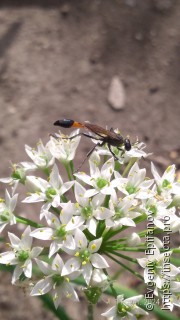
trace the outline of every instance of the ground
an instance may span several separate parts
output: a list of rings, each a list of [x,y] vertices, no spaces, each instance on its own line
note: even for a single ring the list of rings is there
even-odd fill
[[[45,143],[50,133],[54,133],[57,129],[52,125],[55,120],[63,118],[72,118],[78,121],[86,120],[107,127],[119,128],[124,135],[130,135],[131,140],[135,142],[137,135],[140,141],[146,142],[148,152],[153,152],[152,158],[162,172],[170,162],[174,162],[179,166],[178,152],[180,147],[179,143],[180,95],[179,87],[180,83],[180,1],[145,0],[117,0],[41,1],[1,1],[0,8],[0,109],[1,113],[0,142],[1,148],[0,177],[8,176],[11,161],[14,163],[28,159],[23,148],[25,144],[35,146],[40,137]],[[21,319],[32,320],[35,316],[39,319],[55,319],[40,307],[40,302],[34,299],[25,297],[21,291],[11,287],[9,276],[3,274],[0,286],[2,320]],[[122,110],[116,111],[108,104],[108,92],[111,81],[114,76],[118,76],[123,84],[125,92],[125,104]],[[86,155],[92,143],[86,140],[79,147],[76,159],[77,163]],[[83,311],[77,307],[74,312],[74,319],[79,319],[79,313]],[[0,189],[2,197],[4,185]],[[149,165],[147,161],[144,165],[148,168]]]

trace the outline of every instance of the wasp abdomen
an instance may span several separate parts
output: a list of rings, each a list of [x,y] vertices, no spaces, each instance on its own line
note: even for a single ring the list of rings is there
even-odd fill
[[[69,119],[61,119],[63,120],[58,120],[54,122],[54,125],[59,126],[66,128],[69,128],[73,126],[74,122],[73,120]]]

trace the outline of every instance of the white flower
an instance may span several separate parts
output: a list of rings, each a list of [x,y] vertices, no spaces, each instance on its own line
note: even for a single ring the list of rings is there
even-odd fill
[[[136,315],[148,315],[148,313],[144,310],[136,305],[143,297],[142,295],[136,296],[134,296],[130,298],[124,299],[124,296],[122,295],[118,295],[120,296],[117,296],[116,306],[114,306],[108,310],[104,313],[101,314],[101,315],[111,319],[112,320],[129,320],[135,320],[136,318],[135,314]]]
[[[45,147],[40,139],[37,145],[37,150],[34,149],[27,145],[25,145],[25,148],[26,152],[28,155],[32,160],[37,167],[42,168],[46,168],[54,164],[54,158],[50,152],[47,143]]]
[[[23,233],[20,240],[16,235],[15,235],[11,233],[8,233],[10,240],[11,244],[10,245],[13,250],[14,251],[4,252],[0,254],[0,263],[10,265],[16,265],[16,266],[13,273],[12,281],[13,285],[19,278],[24,271],[24,275],[28,278],[31,278],[32,274],[32,259],[38,257],[41,252],[44,248],[38,247],[31,248],[32,244],[32,237],[30,236],[31,230],[30,226],[28,226]]]
[[[143,158],[141,157],[145,158],[152,154],[150,153],[147,154],[145,151],[142,150],[146,148],[146,147],[145,143],[141,142],[140,144],[138,141],[134,144],[132,144],[131,150],[127,151],[124,156],[125,160],[124,158],[124,163],[125,163],[129,162],[130,158]]]
[[[11,197],[8,191],[6,189],[5,196],[5,202],[0,200],[0,233],[1,233],[7,224],[14,225],[12,224],[16,224],[16,219],[13,213],[16,206],[18,195],[19,194],[16,194]]]
[[[59,136],[57,133],[56,136],[58,138],[54,138],[52,135],[50,140],[48,143],[48,147],[52,155],[57,159],[62,162],[68,162],[74,159],[76,150],[79,144],[81,137],[79,136],[72,139],[71,138],[80,132],[78,131],[80,130],[76,130],[72,132],[71,133],[66,140],[66,136],[65,136],[60,133]]]
[[[164,229],[164,218],[168,216],[170,218],[168,219],[173,219],[174,216],[175,218],[175,209],[174,207],[169,209],[167,209],[168,205],[171,202],[165,200],[163,201],[158,199],[158,197],[156,199],[155,197],[142,201],[141,207],[143,211],[147,216],[151,216],[153,218],[153,222],[158,228],[163,229]]]
[[[88,286],[84,289],[84,292],[87,298],[88,302],[95,305],[96,304],[97,304],[101,297],[104,290],[105,291],[109,286],[109,284],[110,282],[108,278],[105,274],[101,269],[94,269]]]
[[[171,251],[160,253],[159,249],[153,243],[152,247],[147,249],[147,258],[143,258],[137,259],[138,263],[144,268],[144,279],[145,283],[148,283],[149,281],[154,282],[157,288],[161,289],[163,285],[163,276],[164,276],[163,272],[165,272],[163,268],[164,268],[165,262],[166,260],[166,265],[168,260],[170,261],[170,257],[172,253]],[[180,274],[180,269],[173,265],[169,262],[168,275],[169,277],[174,278],[179,272]],[[155,292],[157,292],[157,289],[155,289]]]
[[[171,296],[168,303],[169,303],[170,307],[171,312],[172,311],[174,307],[175,306],[180,307],[180,294],[179,296],[180,288],[180,282],[174,281],[170,281],[169,286],[170,284],[169,292],[170,290]],[[166,286],[167,288],[167,283],[165,284]]]
[[[171,194],[180,195],[180,183],[174,181],[175,179],[175,172],[176,168],[175,165],[172,165],[167,168],[162,176],[162,177],[158,174],[157,170],[154,165],[155,164],[151,163],[151,170],[155,180],[157,187],[157,193],[165,197],[166,198],[170,198],[171,200]]]
[[[104,195],[110,195],[115,196],[115,191],[114,189],[117,185],[118,180],[114,179],[115,180],[110,181],[113,173],[114,171],[114,158],[111,158],[103,164],[103,165],[100,171],[98,167],[93,161],[89,161],[90,165],[90,176],[84,173],[85,172],[80,172],[76,174],[74,174],[77,178],[89,185],[93,187],[92,188],[86,191],[84,195],[84,197],[91,197],[99,193],[101,193]]]
[[[140,169],[137,163],[137,161],[131,168],[129,172],[128,177],[126,178],[121,177],[119,173],[115,171],[115,177],[119,179],[119,183],[117,187],[121,192],[127,195],[133,195],[134,193],[135,198],[142,199],[146,199],[153,196],[155,194],[149,189],[153,183],[154,180],[149,179],[147,180],[145,179],[146,173],[146,169]]]
[[[31,295],[34,296],[43,295],[49,292],[51,292],[53,299],[54,304],[57,309],[60,304],[63,296],[70,299],[74,301],[79,301],[76,291],[75,292],[73,285],[69,281],[74,279],[78,276],[78,272],[73,273],[65,277],[61,275],[64,264],[60,256],[57,254],[53,260],[51,265],[46,262],[36,259],[36,261],[40,269],[43,273],[45,276],[42,280],[38,281],[31,292]]]
[[[63,269],[62,271],[62,275],[67,275],[72,272],[81,270],[82,273],[85,280],[88,285],[89,283],[92,275],[93,267],[96,268],[105,268],[109,267],[108,263],[106,261],[101,255],[97,253],[100,247],[102,242],[102,238],[96,239],[92,241],[88,242],[85,235],[84,234],[80,229],[77,229],[75,233],[75,240],[76,246],[75,250],[65,250],[70,254],[74,254],[74,257],[69,259],[65,264]]]
[[[109,282],[108,278],[105,274],[101,269],[94,269],[92,273],[92,275],[90,281],[89,286],[93,287],[97,287],[102,289],[102,291],[104,291],[108,288],[109,284]]]
[[[111,146],[111,148],[113,152],[118,159],[118,161],[122,164],[128,163],[131,158],[145,158],[149,156],[151,154],[147,154],[143,149],[147,147],[146,146],[143,142],[139,143],[137,140],[137,142],[131,145],[131,150],[127,151],[125,149],[124,145],[120,146],[120,148],[118,147]],[[107,155],[112,156],[112,154],[109,149],[106,143],[104,146],[98,147],[97,145],[97,153],[100,155]],[[97,141],[93,141],[93,138],[92,140],[93,142],[97,144]],[[116,129],[115,132],[119,133]]]
[[[133,247],[137,246],[141,243],[141,239],[139,235],[137,233],[133,232],[132,235],[131,233],[129,237],[128,235],[127,242],[128,246],[132,246]]]
[[[102,206],[101,206],[106,196],[100,193],[91,198],[89,198],[85,197],[86,190],[82,185],[77,182],[75,182],[75,197],[77,201],[77,202],[74,206],[74,215],[81,215],[86,227],[89,231],[89,232],[95,236],[98,223],[99,220],[105,220],[113,215],[113,212],[112,212],[108,209]],[[65,204],[61,204],[63,207],[67,205]]]
[[[63,209],[58,217],[50,212],[45,212],[44,215],[49,226],[50,227],[44,227],[36,229],[35,230],[31,232],[31,236],[42,240],[52,240],[49,251],[49,257],[50,257],[54,254],[60,249],[75,249],[75,244],[73,236],[75,230],[83,224],[83,220],[80,216],[74,217],[71,208],[71,203],[69,202],[66,207],[66,209]]]
[[[112,199],[110,199],[109,206],[110,210],[112,211],[113,215],[111,218],[105,220],[107,221],[105,222],[107,227],[112,227],[116,228],[117,227],[121,227],[122,225],[135,227],[136,225],[133,219],[138,216],[141,215],[138,211],[137,213],[135,206],[137,205],[137,200],[135,200],[133,195],[130,195],[123,198],[117,198],[117,196]]]
[[[169,222],[170,226],[170,230],[173,232],[171,233],[180,232],[180,217],[179,217],[175,215],[168,217],[170,218]]]
[[[26,177],[28,173],[28,172],[33,171],[36,169],[36,165],[32,164],[34,163],[26,162],[21,162],[18,164],[13,164],[12,167],[12,173],[10,177],[5,178],[1,178],[0,181],[0,182],[4,183],[8,183],[11,187],[12,185],[12,194],[14,194],[17,187],[19,183],[19,182],[23,184],[25,183]]]
[[[33,191],[32,195],[24,199],[23,202],[28,203],[39,202],[43,201],[49,203],[49,207],[45,208],[47,209],[50,208],[51,204],[53,207],[58,207],[60,204],[62,200],[61,199],[62,195],[68,191],[72,186],[74,183],[74,181],[70,181],[63,183],[61,176],[59,174],[58,168],[56,164],[54,164],[49,178],[49,182],[41,178],[33,176],[28,176],[26,180],[27,187],[33,190]]]

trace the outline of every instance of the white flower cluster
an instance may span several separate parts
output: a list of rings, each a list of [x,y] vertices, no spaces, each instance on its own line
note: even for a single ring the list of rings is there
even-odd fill
[[[6,190],[5,199],[1,199],[0,206],[0,232],[4,231],[7,226],[19,223],[28,224],[20,239],[13,233],[8,232],[11,250],[0,254],[0,264],[13,265],[15,266],[11,283],[16,284],[21,280],[28,278],[33,284],[30,295],[35,296],[51,293],[56,309],[60,304],[63,296],[78,302],[76,278],[83,276],[86,286],[84,292],[90,304],[96,304],[104,291],[113,286],[106,270],[110,266],[105,257],[124,251],[128,251],[128,256],[123,255],[124,259],[130,260],[129,254],[130,248],[138,254],[147,248],[145,239],[146,235],[145,230],[138,233],[134,230],[139,223],[150,218],[156,232],[153,243],[153,254],[149,250],[145,257],[133,260],[144,269],[144,283],[149,284],[149,264],[153,265],[153,290],[155,295],[162,298],[164,282],[163,272],[164,260],[164,252],[172,255],[173,249],[166,250],[157,235],[166,230],[168,216],[169,230],[173,233],[180,231],[180,218],[177,211],[180,201],[180,183],[175,181],[175,165],[169,166],[161,177],[152,163],[151,167],[153,179],[146,178],[146,169],[139,169],[138,160],[142,157],[146,157],[143,144],[135,144],[130,151],[123,151],[113,147],[113,151],[120,160],[116,162],[107,148],[105,146],[96,148],[89,160],[89,175],[84,172],[73,173],[73,161],[80,138],[66,139],[60,134],[55,138],[50,136],[50,141],[44,146],[40,140],[36,150],[26,145],[25,149],[32,162],[22,162],[13,166],[11,177],[2,179],[0,181],[11,185],[11,191]],[[146,314],[148,313],[136,304],[142,299],[142,295],[134,296],[124,300],[123,295],[117,295],[116,305],[101,315],[113,319],[136,319],[136,315]],[[28,194],[22,203],[32,203],[43,202],[39,215],[39,223],[21,217],[14,212],[18,198],[17,190],[20,182],[27,190]],[[171,263],[168,275],[170,280],[171,300],[171,311],[174,305],[179,306],[178,294],[180,286],[178,280],[179,269]],[[57,160],[67,169],[68,181],[63,182],[57,164]],[[41,247],[33,246],[33,238],[41,239]],[[129,236],[125,237],[119,234],[125,229],[129,229]],[[34,275],[33,264],[39,269],[38,276]],[[31,175],[35,172],[41,172],[40,176]],[[122,256],[117,254],[119,262]],[[78,132],[72,132],[71,137]]]

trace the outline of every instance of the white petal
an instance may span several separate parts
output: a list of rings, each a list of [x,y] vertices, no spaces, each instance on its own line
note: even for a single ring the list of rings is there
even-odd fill
[[[35,259],[36,262],[41,271],[46,275],[50,274],[52,271],[51,267],[47,262],[37,259]]]
[[[17,257],[16,259],[15,254],[15,253],[11,251],[10,252],[6,252],[0,253],[0,263],[5,264],[6,264],[9,265],[7,264],[14,265],[18,263]]]
[[[7,224],[8,226],[8,223],[7,223],[5,223],[1,225],[0,228],[0,233],[3,231]]]
[[[75,301],[79,301],[78,295],[77,294],[73,287],[70,283],[66,282],[63,286],[63,289],[65,293],[66,291],[66,296],[70,297],[71,300]]]
[[[75,241],[72,235],[71,234],[67,236],[66,239],[67,240],[64,240],[63,246],[63,250],[65,250],[65,248],[70,250],[72,250],[70,251],[75,250],[76,246]]]
[[[28,190],[33,193],[34,192],[38,192],[36,191],[42,192],[40,191],[45,192],[48,187],[50,186],[48,182],[45,180],[39,177],[31,176],[27,176],[26,181],[26,185]]]
[[[69,231],[70,231],[74,230],[78,228],[84,223],[84,219],[80,216],[75,216],[77,217],[74,217],[70,220],[66,226],[66,230]]]
[[[92,187],[93,183],[92,185],[92,180],[91,176],[89,176],[86,174],[82,172],[80,172],[73,175],[75,176],[79,179],[87,184],[91,185]]]
[[[109,266],[107,262],[102,256],[97,253],[93,253],[95,254],[92,254],[91,258],[91,262],[94,267],[97,268],[105,268],[109,267]]]
[[[27,278],[31,278],[32,274],[32,261],[29,259],[25,262],[24,273]]]
[[[13,273],[12,280],[12,284],[13,284],[18,280],[20,276],[23,272],[23,268],[19,265],[18,264],[15,268],[14,272]]]
[[[138,303],[142,298],[143,300],[143,295],[139,295],[137,296],[133,296],[124,300],[124,303],[130,306],[131,306],[135,303]]]
[[[59,217],[58,217],[54,214],[48,211],[45,211],[44,214],[45,218],[47,222],[48,226],[54,229],[56,225],[57,226],[61,226],[60,225]]]
[[[141,183],[141,188],[144,189],[149,189],[152,184],[154,183],[154,179],[148,179],[150,180],[146,180]]]
[[[87,227],[90,233],[94,235],[95,237],[96,235],[97,223],[95,219],[93,218],[91,218],[87,223]]]
[[[75,233],[75,239],[76,245],[80,248],[86,248],[87,246],[87,241],[86,237],[83,232],[79,229],[77,229]]]
[[[147,264],[147,260],[148,262],[147,258],[139,258],[141,259],[137,259],[137,261],[140,265],[141,267],[145,268]]]
[[[62,243],[58,243],[57,241],[53,241],[50,246],[49,253],[49,258],[50,258],[62,247]]]
[[[73,216],[73,214],[75,214],[76,209],[75,204],[70,201],[66,203],[62,203],[60,204],[62,208],[62,209],[60,213],[60,217],[61,223],[67,225],[69,221],[70,221]]]
[[[10,183],[14,180],[10,177],[6,177],[8,178],[2,178],[1,177],[0,182],[5,183]]]
[[[36,284],[30,294],[32,296],[36,296],[45,294],[51,290],[53,285],[51,278],[45,278],[47,279],[43,279],[36,283]]]
[[[61,186],[60,193],[61,195],[68,191],[73,185],[74,183],[74,181],[71,181],[63,183],[62,188]]]
[[[11,199],[9,209],[10,207],[10,211],[13,212],[16,206],[17,202],[18,194],[15,194]]]
[[[8,234],[11,244],[13,247],[13,248],[18,249],[19,247],[20,240],[17,236],[12,233],[8,232]]]
[[[38,239],[45,240],[51,240],[53,235],[53,230],[50,228],[41,228],[37,229],[31,232],[31,236]]]
[[[97,194],[99,192],[95,189],[89,189],[88,191],[87,189],[84,195],[84,197],[89,198]]]
[[[156,181],[159,181],[161,178],[157,171],[157,170],[153,163],[151,161],[151,171]]]
[[[112,158],[107,160],[103,165],[101,171],[102,177],[107,180],[109,181],[111,176],[112,176],[112,174],[114,170],[114,159],[112,156]]]
[[[39,256],[43,249],[43,247],[34,247],[33,249],[32,247],[31,254],[31,258],[37,258]]]
[[[95,195],[92,200],[92,203],[94,207],[101,206],[104,201],[105,197],[106,196],[100,193],[96,195]]]
[[[62,269],[64,265],[62,258],[58,255],[60,254],[57,254],[54,259],[52,263],[52,269],[60,274],[61,274]]]
[[[90,242],[88,248],[90,253],[94,253],[98,251],[99,250],[102,243],[102,238],[98,238],[100,239],[96,239]]]
[[[178,274],[180,273],[180,268],[177,267],[171,264],[170,265],[170,275],[174,277]]]
[[[116,308],[114,305],[113,307],[109,309],[105,312],[101,314],[103,316],[108,318],[113,317],[116,315]]]
[[[32,244],[33,239],[32,238],[30,235],[31,231],[31,229],[29,225],[24,231],[22,235],[21,234],[21,239],[20,244],[19,244],[22,249],[27,250],[25,249],[30,249]]]
[[[101,220],[105,220],[113,216],[114,212],[113,211],[108,209],[104,207],[99,207],[99,208],[95,210],[95,215],[96,219]]]
[[[75,184],[75,189],[74,189],[76,201],[83,207],[88,205],[88,199],[84,197],[84,192],[85,194],[86,190],[81,184],[76,181]]]
[[[32,195],[25,198],[22,202],[25,203],[32,203],[41,202],[45,200],[45,196],[43,194],[33,193]]]
[[[82,273],[85,280],[87,284],[89,284],[92,274],[92,265],[89,263],[85,265],[82,267]]]
[[[55,189],[59,189],[62,186],[63,182],[59,174],[59,172],[58,168],[56,164],[54,164],[54,165],[51,172],[49,182]]]
[[[135,223],[132,219],[125,217],[123,218],[122,218],[119,220],[121,224],[127,226],[131,226],[135,227],[137,225]]]
[[[65,264],[62,270],[62,274],[60,275],[64,276],[69,274],[75,271],[78,271],[79,270],[81,265],[80,261],[76,258],[72,258],[68,260]]]

